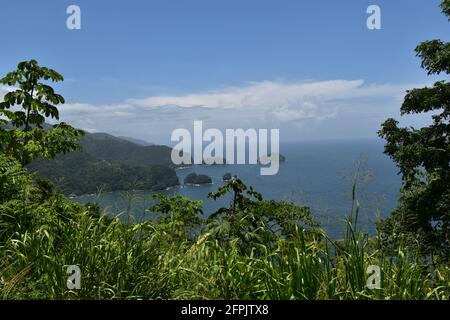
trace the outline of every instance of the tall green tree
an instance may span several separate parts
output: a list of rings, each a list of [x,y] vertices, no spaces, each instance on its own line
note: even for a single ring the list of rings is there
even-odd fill
[[[215,236],[220,245],[227,246],[234,242],[242,253],[251,253],[260,254],[269,247],[274,247],[277,241],[281,239],[291,239],[308,235],[309,240],[321,237],[317,222],[313,219],[309,208],[299,206],[291,202],[284,201],[264,200],[261,194],[251,187],[247,187],[240,179],[235,176],[216,191],[209,193],[208,197],[214,200],[224,197],[231,200],[229,206],[220,208],[208,217],[207,221],[206,230]]]
[[[432,122],[429,126],[417,129],[400,127],[398,121],[391,118],[386,120],[382,125],[379,135],[386,140],[385,151],[398,165],[403,179],[400,202],[399,206],[382,225],[381,229],[386,235],[403,234],[406,238],[413,239],[426,254],[441,253],[448,256],[450,249],[450,133],[450,84],[447,80],[438,81],[431,87],[418,88],[407,91],[401,110],[401,115],[427,113],[431,115]],[[438,75],[442,73],[448,76],[450,72],[450,43],[439,40],[424,41],[416,47],[415,52],[422,61],[421,67],[426,70],[429,75]],[[441,4],[442,12],[450,19],[450,0],[444,0]]]
[[[37,157],[46,158],[53,158],[59,153],[66,153],[80,148],[78,143],[83,131],[75,129],[64,122],[45,128],[45,121],[49,118],[59,120],[59,114],[57,106],[64,103],[64,98],[55,92],[53,88],[42,81],[49,81],[56,82],[63,81],[63,77],[56,71],[48,68],[39,66],[36,60],[19,62],[16,70],[9,73],[0,80],[0,84],[11,86],[11,91],[6,94],[0,104],[0,141],[0,146],[3,153],[14,157],[24,166]]]

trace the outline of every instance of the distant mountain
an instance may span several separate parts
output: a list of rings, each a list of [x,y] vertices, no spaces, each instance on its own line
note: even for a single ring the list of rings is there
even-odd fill
[[[130,165],[144,166],[158,164],[172,167],[174,166],[171,160],[171,147],[160,145],[142,146],[105,133],[87,133],[81,140],[84,152],[91,155],[96,159],[105,160],[118,161]]]
[[[154,145],[154,144],[143,140],[130,137],[124,136],[118,136],[118,138],[134,143],[138,145],[145,146],[150,146]]]
[[[38,172],[41,176],[50,180],[64,193],[77,195],[97,192],[99,188],[109,191],[135,189],[158,190],[180,184],[171,159],[171,148],[167,146],[150,145],[144,146],[104,133],[87,133],[81,140],[82,150],[59,156],[52,160],[45,160],[39,159],[34,161],[27,166],[28,170],[32,172]]]

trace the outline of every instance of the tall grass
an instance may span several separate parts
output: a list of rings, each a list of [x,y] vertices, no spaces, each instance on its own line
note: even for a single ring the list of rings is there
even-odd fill
[[[353,191],[353,208],[347,220],[344,239],[338,241],[329,239],[324,231],[319,229],[296,227],[289,237],[280,237],[272,244],[257,241],[248,243],[249,250],[242,250],[237,238],[219,239],[213,228],[202,231],[195,239],[175,237],[170,228],[152,220],[135,223],[125,223],[118,217],[111,219],[105,216],[95,217],[83,206],[56,199],[53,205],[60,208],[49,213],[33,211],[33,215],[46,217],[26,230],[16,232],[0,245],[0,297],[6,299],[246,299],[449,299],[450,289],[450,269],[448,265],[434,266],[417,254],[413,248],[399,247],[388,254],[380,247],[377,237],[370,238],[367,234],[358,230],[357,225],[359,207]],[[66,284],[67,278],[66,269],[67,265],[78,265],[81,269],[81,290],[68,290]],[[369,264],[381,267],[381,289],[369,289],[366,285],[369,276],[366,272]]]

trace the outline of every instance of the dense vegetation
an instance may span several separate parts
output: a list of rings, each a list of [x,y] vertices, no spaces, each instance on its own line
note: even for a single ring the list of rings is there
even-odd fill
[[[347,223],[347,231],[342,241],[331,241],[312,219],[308,209],[286,202],[266,201],[257,193],[236,179],[231,180],[210,197],[215,198],[231,193],[233,200],[228,208],[223,208],[207,220],[202,219],[202,203],[179,196],[174,197],[156,196],[157,204],[148,211],[155,218],[142,223],[122,223],[119,218],[110,219],[100,214],[95,206],[85,206],[65,200],[63,196],[51,190],[47,184],[32,179],[15,160],[0,156],[0,297],[4,299],[34,298],[121,299],[185,299],[189,298],[208,299],[449,299],[449,265],[433,266],[410,247],[399,246],[389,253],[385,251],[379,238],[370,239],[355,228],[358,212],[357,203]],[[81,269],[81,290],[69,290],[66,285],[68,265],[78,265]],[[366,288],[367,277],[366,270],[369,265],[378,265],[382,272],[381,289]]]
[[[131,137],[125,136],[118,136],[118,138],[131,142],[138,145],[145,146],[149,146],[154,145],[153,143],[143,140]]]
[[[7,93],[0,105],[0,147],[3,154],[14,157],[32,172],[36,171],[54,183],[59,190],[67,194],[80,194],[97,192],[101,188],[108,190],[147,189],[158,190],[179,184],[175,171],[171,167],[170,148],[165,146],[142,146],[105,134],[88,134],[65,123],[61,123],[51,126],[45,123],[46,118],[59,119],[58,104],[64,104],[64,98],[45,82],[54,82],[63,81],[63,77],[55,70],[39,66],[36,60],[20,62],[16,69],[0,79],[0,84],[13,86],[14,90]],[[13,107],[18,105],[22,108],[17,110]]]
[[[55,82],[63,81],[63,77],[55,70],[39,66],[36,60],[19,62],[16,70],[10,72],[0,80],[0,84],[11,86],[15,89],[6,94],[0,104],[0,149],[3,154],[16,158],[23,166],[37,158],[52,159],[59,153],[65,153],[79,149],[78,141],[84,132],[76,129],[65,123],[59,123],[46,130],[44,127],[46,118],[59,119],[59,113],[57,105],[65,102],[63,97],[55,92],[46,82],[50,81]],[[15,109],[15,105],[21,108]]]
[[[80,142],[82,150],[59,156],[52,160],[37,159],[26,166],[30,172],[36,172],[43,177],[51,181],[56,186],[58,190],[66,194],[73,194],[77,195],[95,193],[101,189],[105,191],[128,190],[159,190],[180,184],[170,159],[171,148],[157,145],[143,146],[103,133],[85,133]]]
[[[60,191],[68,195],[79,195],[96,193],[100,191],[135,190],[160,190],[180,184],[178,178],[174,169],[162,165],[132,166],[115,161],[103,160],[98,160],[87,154],[80,153],[73,155],[65,155],[58,157],[51,161],[39,160],[31,164],[27,168],[32,172],[36,172],[41,176],[51,181],[56,187]]]
[[[212,183],[212,179],[208,176],[203,174],[190,173],[185,177],[184,182],[186,184],[195,185]]]
[[[401,233],[412,242],[419,242],[422,253],[433,255],[443,255],[446,259],[450,248],[450,82],[444,80],[436,82],[432,87],[417,88],[408,91],[401,107],[401,115],[409,114],[428,113],[432,122],[429,126],[421,128],[399,128],[397,120],[389,119],[384,122],[378,135],[386,139],[385,153],[391,157],[399,166],[403,181],[402,195],[397,209],[386,222],[382,224],[381,229],[386,236],[388,242],[394,241],[390,236]],[[450,74],[450,43],[439,40],[424,41],[414,49],[417,55],[422,61],[422,66],[429,75]],[[441,8],[450,21],[450,0],[446,0],[442,2]]]

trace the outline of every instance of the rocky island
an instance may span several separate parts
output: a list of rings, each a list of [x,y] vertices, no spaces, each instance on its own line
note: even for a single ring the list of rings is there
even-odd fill
[[[273,155],[269,153],[268,155],[262,156],[258,158],[258,163],[261,164],[268,164],[270,161],[270,159],[272,156]],[[278,155],[279,159],[279,162],[285,162],[286,159],[284,155],[275,153],[273,154],[274,156]]]
[[[212,179],[209,176],[202,174],[191,173],[185,177],[184,182],[185,185],[195,185],[208,184],[212,183]]]

